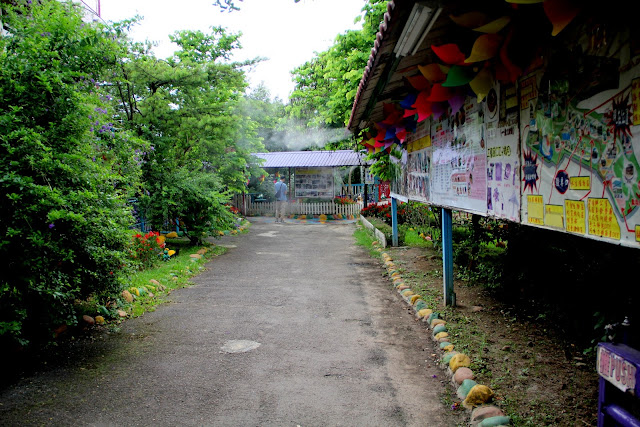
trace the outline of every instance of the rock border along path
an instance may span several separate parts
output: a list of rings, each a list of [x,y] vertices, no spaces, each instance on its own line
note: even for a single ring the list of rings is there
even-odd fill
[[[410,287],[404,283],[401,275],[389,254],[382,248],[378,247],[375,251],[379,252],[389,277],[397,291],[408,305],[414,310],[415,316],[430,328],[433,340],[437,342],[440,353],[441,366],[449,375],[453,386],[457,389],[457,395],[462,401],[463,407],[470,411],[470,422],[472,426],[484,427],[505,426],[510,425],[510,418],[499,408],[489,404],[493,396],[493,392],[488,386],[475,383],[473,371],[469,367],[471,363],[469,356],[456,351],[454,341],[448,332],[446,320],[440,318],[440,314],[429,307],[426,301],[412,291]]]

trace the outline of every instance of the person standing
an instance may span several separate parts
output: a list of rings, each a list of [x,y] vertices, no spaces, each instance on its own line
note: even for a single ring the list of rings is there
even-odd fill
[[[283,223],[285,214],[287,197],[287,186],[285,183],[285,177],[283,176],[275,185],[276,210],[275,215],[275,223],[279,222]]]

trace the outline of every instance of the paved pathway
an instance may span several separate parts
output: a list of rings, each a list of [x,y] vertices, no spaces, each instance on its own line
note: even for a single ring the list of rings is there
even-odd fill
[[[120,332],[103,337],[86,349],[78,361],[25,379],[0,393],[0,425],[52,424],[57,425],[101,425],[324,426],[429,426],[454,425],[440,402],[442,371],[429,363],[432,344],[425,329],[413,316],[374,260],[353,243],[354,224],[335,223],[319,224],[276,224],[263,218],[255,218],[248,235],[228,236],[218,243],[230,246],[229,252],[207,264],[207,270],[195,279],[196,285],[171,293],[171,302],[144,316],[125,322]]]

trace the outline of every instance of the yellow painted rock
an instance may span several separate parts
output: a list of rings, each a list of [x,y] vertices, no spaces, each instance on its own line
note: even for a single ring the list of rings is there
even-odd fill
[[[165,240],[165,236],[158,236],[157,235],[156,240],[160,246],[161,245],[164,244],[166,239]]]
[[[443,350],[447,352],[452,351],[453,351],[454,347],[454,345],[452,344],[449,345],[444,347]]]
[[[140,292],[138,288],[134,287],[130,287],[129,290],[130,293],[139,297],[140,296]]]
[[[421,318],[430,316],[433,312],[433,310],[431,309],[426,308],[418,311],[418,316]]]
[[[478,406],[487,402],[493,397],[493,392],[488,386],[478,384],[473,387],[469,392],[467,396],[463,402],[463,405],[468,408]]]
[[[174,250],[168,250],[168,254],[170,258],[171,256],[175,255],[176,251]]]
[[[166,236],[166,238],[177,238],[178,236],[177,232],[174,231],[169,233]]]
[[[131,293],[127,290],[123,290],[122,292],[122,296],[125,301],[129,303],[130,303],[133,301],[133,297]]]
[[[199,250],[195,253],[202,255],[206,254],[208,251],[208,249],[207,248],[203,248]]]
[[[471,363],[471,362],[470,358],[466,355],[462,353],[457,353],[459,354],[454,355],[449,363],[449,366],[454,374],[458,368],[463,367],[469,367]]]
[[[450,337],[449,336],[448,332],[441,332],[437,334],[436,333],[435,338],[436,340],[440,340],[442,338]]]
[[[416,301],[421,298],[421,296],[416,294],[416,295],[411,296],[411,297],[410,301],[412,305],[415,304]]]
[[[105,320],[103,316],[102,316],[99,315],[95,317],[95,323],[101,325],[105,323]]]
[[[415,294],[410,290],[406,289],[401,292],[404,297],[408,298]]]

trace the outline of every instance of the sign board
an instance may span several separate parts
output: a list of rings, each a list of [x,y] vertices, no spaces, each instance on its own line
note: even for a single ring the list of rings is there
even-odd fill
[[[334,194],[334,181],[333,168],[295,168],[295,193],[296,197],[333,198]]]
[[[597,357],[597,372],[602,378],[624,392],[628,392],[635,396],[640,397],[640,368],[640,352],[632,348],[622,344],[604,343],[599,343]]]

